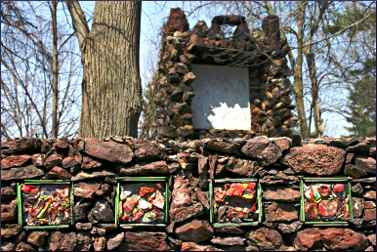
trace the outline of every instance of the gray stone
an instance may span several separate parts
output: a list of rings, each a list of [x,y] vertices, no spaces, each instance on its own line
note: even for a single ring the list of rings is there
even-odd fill
[[[278,224],[278,228],[282,233],[286,234],[290,234],[295,232],[299,230],[302,226],[302,222],[298,221],[295,221],[291,223],[280,223]]]
[[[114,218],[113,206],[111,208],[107,201],[97,201],[95,204],[94,208],[89,212],[88,218],[90,222],[94,224],[100,222],[112,222]]]

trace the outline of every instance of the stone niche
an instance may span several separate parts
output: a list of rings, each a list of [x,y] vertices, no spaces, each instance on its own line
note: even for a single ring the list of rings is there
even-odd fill
[[[292,115],[291,111],[294,107],[290,98],[291,90],[288,78],[292,71],[287,67],[286,56],[289,50],[286,41],[280,38],[279,25],[279,18],[275,16],[267,16],[263,20],[261,29],[250,30],[243,16],[233,15],[225,15],[213,17],[210,28],[204,21],[198,21],[196,25],[190,29],[184,12],[178,8],[171,10],[167,23],[163,27],[161,51],[158,70],[151,84],[153,109],[154,118],[147,129],[151,137],[186,138],[195,138],[214,133],[235,133],[239,136],[246,135],[290,136],[292,127],[296,125],[296,119]],[[229,26],[233,28],[232,33],[226,35],[224,30],[230,30]]]

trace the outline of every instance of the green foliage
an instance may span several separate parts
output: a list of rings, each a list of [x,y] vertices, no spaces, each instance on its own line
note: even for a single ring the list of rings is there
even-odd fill
[[[352,85],[350,86],[349,91],[350,92],[349,99],[349,113],[347,113],[346,118],[347,121],[353,125],[346,130],[349,130],[352,135],[359,136],[374,136],[376,133],[376,128],[375,124],[376,116],[376,79],[374,74],[370,74],[371,67],[375,68],[376,64],[376,58],[372,59],[367,59],[364,63],[362,69],[353,70],[353,74],[361,75],[361,78]]]

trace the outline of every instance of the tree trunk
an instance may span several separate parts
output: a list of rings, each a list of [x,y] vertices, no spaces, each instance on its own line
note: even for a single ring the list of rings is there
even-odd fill
[[[308,50],[305,54],[309,72],[309,77],[311,81],[311,92],[312,100],[311,109],[313,110],[314,118],[314,126],[315,130],[314,135],[315,137],[319,137],[323,135],[323,123],[321,118],[321,114],[319,100],[319,87],[318,80],[316,74],[316,66],[315,57],[311,50],[310,46]]]
[[[58,137],[59,126],[58,111],[59,95],[58,84],[59,72],[58,53],[57,46],[58,42],[57,25],[57,0],[52,0],[51,4],[52,38],[52,55],[51,59],[52,77],[52,135],[54,138]]]
[[[82,106],[80,125],[80,137],[87,137],[102,138],[110,136],[130,136],[137,137],[137,125],[141,108],[141,82],[139,74],[139,45],[141,10],[141,1],[120,1],[110,2],[100,1],[96,2],[92,28],[90,32],[83,13],[77,1],[66,0],[72,18],[75,31],[79,40],[83,63]]]
[[[294,72],[294,89],[296,102],[296,106],[298,115],[298,120],[300,125],[300,129],[301,135],[304,139],[308,137],[308,128],[306,120],[304,101],[303,88],[303,78],[302,74],[303,62],[303,57],[304,35],[304,27],[305,9],[308,2],[299,3],[297,11],[297,25],[298,29],[297,34],[297,58],[295,63]]]

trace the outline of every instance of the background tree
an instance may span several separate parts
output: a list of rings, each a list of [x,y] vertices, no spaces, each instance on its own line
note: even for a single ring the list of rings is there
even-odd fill
[[[1,134],[1,138],[26,137],[55,138],[59,136],[74,136],[77,129],[77,122],[79,114],[75,112],[81,103],[76,100],[80,94],[77,90],[76,85],[80,72],[80,63],[74,49],[76,45],[71,38],[69,28],[58,22],[58,17],[62,18],[62,12],[58,16],[58,8],[64,6],[55,1],[32,2],[28,1],[21,2],[9,1],[3,1],[1,7]]]
[[[82,104],[80,126],[80,136],[100,138],[110,136],[137,136],[137,125],[141,107],[141,83],[139,73],[139,44],[141,9],[141,1],[97,1],[95,7],[92,28],[90,30],[83,11],[78,1],[68,0],[66,2],[71,16],[74,29],[80,45],[83,68],[82,97]]]

